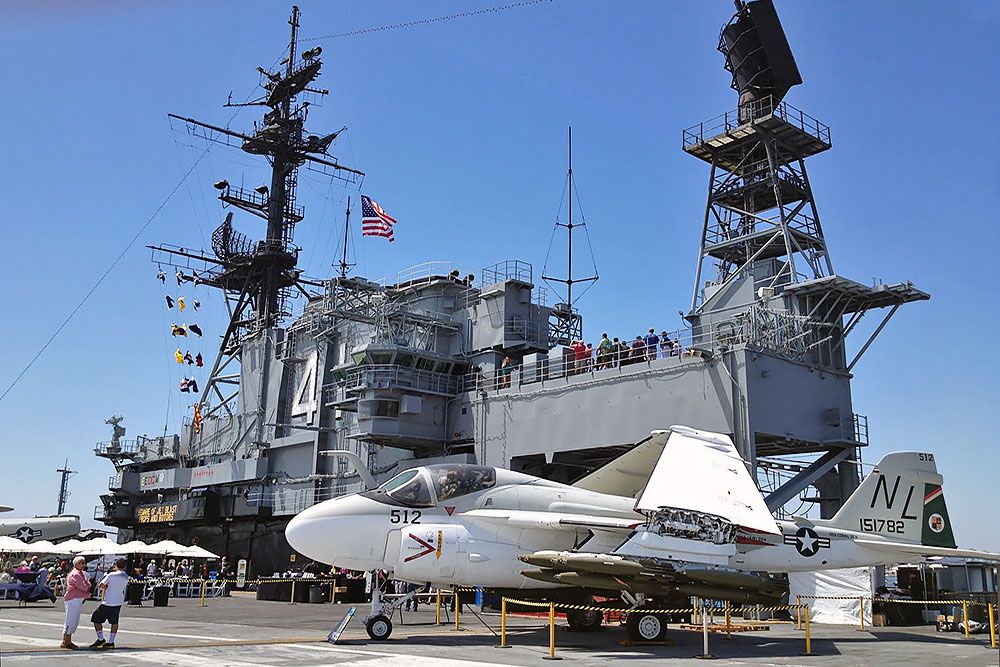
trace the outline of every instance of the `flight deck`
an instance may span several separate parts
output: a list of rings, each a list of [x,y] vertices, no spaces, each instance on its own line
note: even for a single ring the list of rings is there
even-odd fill
[[[175,665],[187,667],[241,665],[381,665],[415,667],[471,667],[475,665],[539,665],[548,653],[548,630],[544,616],[516,616],[508,619],[508,650],[497,650],[500,616],[492,613],[473,614],[470,606],[460,615],[462,629],[456,632],[451,615],[436,626],[433,604],[405,614],[391,641],[370,641],[357,615],[336,646],[326,642],[326,636],[345,614],[350,605],[298,604],[259,601],[237,594],[230,598],[211,599],[203,609],[197,600],[172,600],[169,607],[127,608],[124,612],[116,649],[103,651],[57,649],[63,616],[61,605],[38,604],[16,609],[13,602],[0,602],[0,660],[5,665]],[[972,667],[997,665],[997,651],[989,649],[989,635],[975,635],[966,640],[959,633],[936,633],[933,627],[873,628],[860,633],[853,627],[812,624],[812,656],[803,656],[804,634],[792,624],[775,624],[765,631],[735,633],[730,641],[713,632],[709,650],[724,664],[769,665],[821,664],[830,666],[868,664],[891,665],[960,664]],[[556,655],[573,664],[598,666],[610,659],[624,659],[636,667],[657,664],[700,664],[692,657],[702,652],[702,634],[672,626],[668,634],[673,646],[621,646],[625,629],[611,625],[595,633],[571,632],[560,617],[556,630]],[[90,641],[91,629],[81,626],[78,639]]]

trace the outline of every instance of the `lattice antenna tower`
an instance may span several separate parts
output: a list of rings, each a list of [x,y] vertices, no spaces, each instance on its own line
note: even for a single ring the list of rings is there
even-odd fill
[[[579,284],[594,284],[599,278],[594,260],[592,248],[590,248],[591,259],[594,270],[593,274],[585,277],[574,277],[573,267],[574,251],[574,230],[581,227],[587,235],[586,222],[581,210],[580,223],[574,223],[573,210],[573,196],[577,193],[573,170],[572,137],[572,127],[568,127],[567,214],[566,222],[562,222],[557,215],[553,236],[559,228],[565,228],[567,237],[566,271],[565,278],[547,275],[547,266],[551,250],[551,242],[546,257],[542,278],[545,282],[566,285],[566,302],[556,304],[553,314],[555,320],[552,329],[558,343],[564,344],[582,337],[582,320],[574,309],[574,301],[573,286]],[[587,238],[589,249],[589,234]]]
[[[770,279],[770,288],[834,274],[804,159],[831,148],[830,128],[782,101],[790,88],[803,82],[771,0],[736,1],[737,11],[721,31],[719,47],[739,97],[737,109],[683,131],[683,150],[711,164],[708,194],[691,308],[693,314],[699,311],[706,293],[716,293],[734,278],[751,272]],[[717,273],[707,286],[702,284],[703,266],[711,260]]]
[[[233,104],[231,97],[226,107],[258,106],[266,108],[261,120],[254,123],[253,132],[245,133],[169,113],[169,118],[182,122],[188,134],[201,140],[224,144],[267,159],[271,168],[270,183],[248,190],[222,179],[215,184],[224,207],[231,206],[267,221],[264,240],[254,241],[234,229],[231,210],[211,236],[214,255],[169,245],[151,246],[154,263],[178,268],[178,279],[223,290],[231,317],[208,381],[203,388],[200,403],[218,400],[203,416],[207,417],[223,408],[232,417],[232,405],[240,391],[219,386],[236,384],[232,370],[225,370],[239,356],[242,341],[278,326],[289,313],[285,302],[295,294],[310,296],[323,285],[303,278],[297,264],[299,249],[292,244],[294,226],[304,219],[304,209],[296,204],[297,174],[301,165],[349,183],[357,183],[365,174],[341,163],[329,152],[332,144],[346,128],[322,136],[304,131],[310,102],[296,99],[303,93],[325,96],[329,91],[312,86],[321,69],[321,47],[316,46],[298,55],[297,45],[300,11],[294,6],[288,22],[291,27],[287,55],[274,72],[258,66],[263,94],[256,99]]]

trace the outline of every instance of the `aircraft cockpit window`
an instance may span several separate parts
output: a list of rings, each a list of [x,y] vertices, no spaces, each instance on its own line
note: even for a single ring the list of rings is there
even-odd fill
[[[406,505],[421,507],[432,506],[433,502],[430,489],[425,476],[418,468],[400,473],[382,485],[379,489],[386,493],[395,500]]]
[[[472,465],[439,465],[427,467],[433,481],[437,498],[439,502],[460,496],[491,488],[496,485],[496,472],[493,467]]]

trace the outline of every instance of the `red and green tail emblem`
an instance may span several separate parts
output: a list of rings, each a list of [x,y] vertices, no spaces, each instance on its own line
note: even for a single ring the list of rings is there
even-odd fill
[[[955,548],[956,545],[941,486],[925,483],[923,521],[921,539],[922,545]]]

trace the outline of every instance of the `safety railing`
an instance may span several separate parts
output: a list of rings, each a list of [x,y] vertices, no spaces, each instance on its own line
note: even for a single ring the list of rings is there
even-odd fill
[[[592,611],[604,614],[614,612],[627,615],[632,613],[666,615],[691,614],[693,623],[681,626],[696,629],[699,625],[703,635],[703,655],[698,657],[712,658],[709,649],[710,628],[714,631],[724,631],[728,635],[739,630],[738,625],[732,623],[732,615],[746,611],[761,612],[788,611],[794,612],[804,619],[805,643],[805,655],[812,655],[812,638],[809,606],[804,604],[767,606],[738,607],[734,608],[726,601],[721,609],[707,601],[694,598],[694,604],[690,607],[666,609],[652,608],[615,608],[603,606],[568,604],[522,600],[505,597],[501,598],[501,611],[500,648],[508,648],[507,618],[509,614],[508,606],[542,609],[547,611],[547,623],[549,631],[548,659],[556,659],[556,610]],[[725,626],[714,624],[714,613],[722,611],[725,616]]]
[[[706,231],[706,244],[715,245],[743,237],[756,231],[773,230],[779,228],[782,223],[782,211],[778,210],[769,216],[758,216],[747,222],[746,218],[734,212],[722,221],[711,223]],[[814,237],[819,237],[819,228],[814,217],[806,213],[804,209],[800,209],[792,216],[784,220],[784,224],[792,231]]]
[[[402,388],[425,392],[453,396],[458,392],[459,378],[453,375],[390,364],[362,366],[350,369],[342,380],[337,381],[336,385],[346,394],[351,392],[369,388],[380,389]]]
[[[481,286],[487,286],[502,282],[506,280],[516,280],[531,284],[533,281],[533,269],[530,263],[514,259],[510,259],[500,261],[493,265],[483,268],[481,272]]]
[[[775,116],[820,141],[831,144],[830,128],[808,114],[784,101],[778,101],[772,95],[749,103],[708,120],[691,126],[682,130],[682,147],[687,148],[704,142],[709,139],[729,132],[742,126],[771,116]]]
[[[405,285],[411,286],[451,276],[459,280],[463,280],[472,273],[466,268],[460,267],[448,261],[428,261],[403,269],[396,274],[394,285],[398,286]]]
[[[976,608],[985,607],[985,614],[988,620],[988,628],[992,648],[997,648],[997,605],[993,604],[991,600],[981,600],[954,597],[950,599],[946,598],[934,600],[917,600],[893,597],[875,596],[834,596],[796,595],[797,606],[808,608],[808,605],[803,603],[804,600],[829,600],[858,601],[859,605],[858,630],[865,630],[866,601],[870,604],[868,611],[874,610],[876,604],[886,604],[921,605],[927,607],[962,608],[962,614],[961,629],[964,633],[965,638],[969,639],[972,633],[969,612],[970,608]],[[969,597],[973,597],[976,593],[963,593]],[[801,617],[796,622],[801,625]],[[996,596],[992,592],[990,596]]]
[[[461,391],[490,391],[595,373],[603,371],[611,371],[623,375],[645,371],[659,360],[705,354],[714,348],[716,343],[715,337],[710,333],[695,335],[689,328],[668,333],[669,345],[663,345],[662,341],[654,346],[649,346],[643,341],[638,345],[634,345],[634,340],[618,341],[625,346],[608,352],[593,348],[589,355],[577,358],[570,352],[565,356],[534,363],[517,365],[507,372],[503,369],[470,372],[461,377]]]
[[[520,338],[529,344],[544,345],[547,347],[548,341],[548,323],[539,322],[537,318],[515,316],[504,321],[504,330],[505,336],[511,336]]]
[[[713,181],[713,198],[720,198],[758,184],[769,184],[770,176],[770,167],[767,160],[761,160],[741,167],[732,173],[721,171],[716,174]],[[793,170],[790,165],[780,165],[776,172],[778,179],[802,191],[807,191],[807,185],[802,175]]]
[[[115,455],[134,455],[138,450],[138,441],[133,438],[128,440],[121,440],[117,442],[97,442],[94,449],[96,455],[100,456]]]

